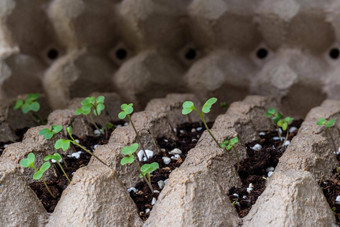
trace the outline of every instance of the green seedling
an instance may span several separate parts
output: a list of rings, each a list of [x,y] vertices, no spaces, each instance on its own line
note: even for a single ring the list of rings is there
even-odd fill
[[[56,154],[46,156],[44,157],[44,161],[54,160],[58,165],[62,171],[64,175],[70,184],[70,180],[64,169],[60,163],[61,159],[62,161],[62,156],[58,153],[54,153]]]
[[[100,96],[96,97],[88,97],[84,99],[81,103],[82,107],[78,108],[75,112],[76,115],[81,115],[81,114],[89,116],[90,120],[97,130],[98,130],[102,135],[104,130],[107,138],[108,135],[107,132],[107,128],[111,128],[114,126],[110,123],[104,124],[102,119],[100,117],[101,113],[105,108],[104,102],[105,98],[104,96]],[[96,116],[100,120],[103,127],[104,128],[100,129],[94,120],[93,115]]]
[[[32,168],[36,171],[35,172],[33,176],[33,179],[38,180],[42,180],[47,190],[52,197],[55,198],[55,197],[52,193],[45,180],[44,179],[43,175],[50,167],[51,166],[49,162],[45,162],[40,168],[39,170],[36,168],[34,164],[35,160],[35,156],[33,153],[29,153],[26,159],[22,159],[20,162],[20,165],[25,168]]]
[[[150,164],[145,164],[141,167],[140,168],[140,163],[137,157],[136,156],[136,152],[139,146],[137,142],[129,146],[125,146],[122,150],[122,153],[124,156],[121,161],[121,165],[124,165],[133,163],[139,171],[140,173],[140,178],[143,178],[144,180],[147,184],[152,193],[153,193],[153,188],[151,182],[150,173],[154,171],[159,168],[159,167],[158,163],[154,162]]]
[[[40,96],[40,94],[39,93],[35,93],[33,94],[28,94],[25,100],[23,99],[18,99],[15,104],[14,109],[15,110],[21,109],[21,111],[25,114],[29,114],[32,119],[39,124],[40,123],[42,123],[42,120],[39,118],[40,117],[33,112],[38,112],[40,109],[40,105],[38,101],[37,100]]]
[[[66,128],[66,132],[67,130],[69,137],[72,139],[61,139],[57,140],[54,147],[58,150],[58,149],[62,149],[63,151],[67,151],[70,147],[71,144],[80,148],[95,158],[100,162],[106,166],[110,168],[109,166],[98,157],[85,147],[81,145],[76,141],[72,135],[72,128],[73,127],[69,126]]]
[[[338,173],[340,173],[340,167],[338,167],[337,170]]]
[[[54,135],[60,132],[63,128],[61,125],[52,125],[50,129],[49,128],[45,128],[41,130],[40,129],[39,135],[40,135],[44,136],[46,140],[48,140],[54,137]]]
[[[277,128],[278,130],[278,134],[281,141],[282,135],[281,137],[281,133],[278,127],[277,126],[279,125],[277,125],[280,120],[283,119],[283,115],[274,108],[269,108],[266,114],[264,115],[267,117],[271,118],[274,124]]]
[[[325,118],[320,118],[320,119],[317,123],[317,125],[320,125],[325,126],[326,130],[327,137],[328,136],[331,140],[332,145],[335,153],[336,152],[338,151],[338,150],[334,140],[330,132],[330,128],[334,127],[335,123],[336,123],[336,119],[331,119],[328,121],[327,122]]]
[[[55,135],[60,132],[63,128],[61,125],[53,125],[49,128],[45,128],[41,130],[40,129],[39,135],[45,136],[43,137],[47,140],[51,139],[53,140],[53,144],[55,144]],[[66,168],[67,166],[67,164],[63,158],[62,160],[65,164]]]
[[[277,122],[277,126],[281,128],[283,131],[287,131],[286,134],[285,141],[289,140],[288,139],[289,134],[289,130],[287,130],[289,125],[293,122],[294,118],[288,117],[283,118],[285,119],[281,119]]]
[[[237,170],[238,170],[240,166],[240,162],[238,153],[235,148],[234,146],[239,142],[239,141],[238,137],[235,137],[229,140],[225,140],[225,141],[221,143],[220,147],[227,150],[229,153],[232,149],[233,150],[236,156],[237,160]]]
[[[134,132],[135,132],[138,143],[140,144],[143,151],[144,155],[146,158],[148,157],[145,150],[143,143],[141,141],[139,134],[136,129],[134,124],[131,118],[131,114],[132,114],[134,109],[133,108],[133,104],[131,103],[129,104],[123,104],[121,105],[121,109],[122,111],[118,114],[118,118],[122,120],[123,120],[127,117],[129,121],[129,122],[133,128]]]
[[[234,206],[234,208],[237,204],[238,200],[237,198],[236,200],[232,202],[232,206]]]
[[[234,145],[233,143],[236,141],[236,143],[238,142],[238,138],[237,137],[232,139],[232,142],[228,141],[224,141],[221,145],[217,140],[216,137],[213,135],[211,131],[207,125],[206,121],[204,117],[204,114],[206,114],[210,112],[212,105],[216,103],[217,102],[217,98],[211,98],[206,101],[201,110],[201,111],[197,109],[192,101],[185,101],[182,106],[183,107],[182,112],[183,116],[184,115],[190,114],[192,111],[196,111],[199,115],[206,129],[217,145],[222,148],[225,149],[228,154],[229,154],[230,149],[232,149]],[[238,152],[235,150],[234,149],[238,162],[238,168],[239,166],[239,159]],[[227,150],[227,146],[229,149],[229,145],[232,144],[229,150]]]

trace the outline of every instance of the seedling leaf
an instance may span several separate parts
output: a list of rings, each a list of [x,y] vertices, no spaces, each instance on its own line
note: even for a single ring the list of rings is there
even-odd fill
[[[97,104],[104,103],[105,97],[103,96],[98,96],[96,100]]]
[[[29,167],[33,168],[35,159],[35,155],[33,153],[29,153],[26,159],[22,159],[20,162],[20,165],[25,168],[28,167]]]
[[[105,109],[105,105],[101,103],[99,104],[98,104],[96,109],[97,113],[96,115],[96,112],[94,112],[96,116],[97,114],[100,115],[103,109],[104,110]]]
[[[14,107],[15,110],[19,109],[21,106],[22,108],[22,106],[24,102],[22,99],[18,99],[16,102],[15,106]]]
[[[123,120],[124,119],[126,118],[126,113],[122,111],[122,113],[121,111],[118,115],[118,118]]]
[[[317,125],[324,125],[326,122],[325,118],[320,118],[320,119],[317,123]]]
[[[52,125],[52,132],[55,134],[59,133],[62,129],[63,127],[60,125]]]
[[[49,162],[45,162],[40,168],[39,171],[38,171],[33,175],[33,179],[37,180],[41,179],[42,175],[50,168],[51,164]]]
[[[336,121],[336,119],[332,119],[328,121],[325,125],[327,128],[333,127]]]
[[[135,143],[129,146],[125,146],[122,150],[122,154],[127,155],[132,155],[137,150],[139,145],[137,144],[139,143]]]
[[[40,107],[40,104],[38,102],[34,102],[30,105],[30,109],[35,112],[39,111]]]
[[[124,157],[121,161],[121,165],[123,165],[130,164],[134,162],[134,157],[135,156],[131,155],[127,157]]]
[[[154,162],[150,164],[145,164],[141,167],[141,171],[145,176],[145,174],[149,174],[153,172],[154,171],[159,168],[159,164],[156,162]],[[140,176],[141,179],[143,177],[141,173]]]
[[[213,104],[217,102],[217,98],[212,98],[208,99],[205,103],[202,108],[202,112],[205,113],[209,113]]]
[[[62,158],[60,154],[58,153],[54,153],[56,154],[46,156],[44,157],[44,161],[48,161],[52,159],[56,161],[60,161]]]
[[[63,151],[67,151],[69,149],[70,145],[70,140],[63,139],[59,139],[55,144],[55,149],[62,149]]]
[[[185,101],[182,106],[183,107],[182,112],[183,116],[184,115],[191,113],[193,111],[195,107],[193,102],[189,101]]]

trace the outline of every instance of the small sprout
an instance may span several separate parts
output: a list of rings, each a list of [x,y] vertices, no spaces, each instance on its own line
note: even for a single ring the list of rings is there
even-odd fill
[[[55,160],[62,171],[67,180],[70,182],[70,180],[61,164],[60,163],[61,159],[62,161],[62,156],[58,153],[54,153],[56,154],[46,156],[44,157],[44,161]]]
[[[122,154],[126,155],[128,157],[124,157],[121,161],[121,165],[123,165],[130,164],[134,162],[134,156],[133,154],[137,151],[138,147],[138,145],[139,144],[135,143],[130,146],[125,146],[122,150]]]
[[[100,117],[102,111],[106,108],[105,107],[104,103],[105,97],[103,96],[99,96],[97,97],[88,97],[83,100],[82,101],[81,103],[82,107],[78,108],[75,112],[76,115],[81,115],[81,114],[89,116],[92,123],[98,131],[102,133],[103,131],[104,130],[100,130],[98,126],[95,122],[92,115],[93,112],[94,116]],[[105,129],[106,137],[108,136],[107,133],[107,128],[103,128]],[[103,127],[107,125],[102,123],[104,122],[101,122]],[[100,118],[99,119],[102,121],[102,119]]]
[[[111,123],[106,123],[106,128],[111,129],[115,128],[113,127],[115,126]]]
[[[182,115],[186,115],[192,112],[193,110],[197,112],[201,118],[202,121],[206,129],[215,142],[218,146],[224,149],[229,153],[228,151],[233,148],[234,145],[238,142],[238,138],[236,137],[232,139],[229,141],[225,141],[221,144],[217,141],[216,137],[213,135],[211,131],[207,125],[204,115],[205,113],[209,113],[213,104],[217,103],[217,98],[209,98],[205,103],[202,108],[202,112],[197,109],[192,101],[185,101],[182,105]],[[238,166],[239,168],[239,157],[237,151],[233,149],[235,153],[237,158]],[[230,148],[229,150],[226,148]]]
[[[122,110],[118,115],[119,119],[123,120],[123,119],[127,118],[125,117],[133,113],[133,104],[131,103],[129,104],[122,104],[121,106],[121,110]]]
[[[338,173],[340,173],[340,167],[338,167],[337,170]]]
[[[269,178],[264,176],[262,178],[267,181],[268,181]]]
[[[37,122],[38,123],[42,122],[41,121],[37,115],[31,112],[38,112],[40,109],[40,105],[38,101],[37,100],[40,96],[40,94],[39,93],[35,93],[33,94],[28,94],[25,100],[23,99],[18,99],[15,104],[14,109],[15,110],[21,109],[21,111],[25,114],[29,113],[33,120]]]
[[[34,153],[29,153],[26,159],[22,159],[20,162],[20,165],[25,168],[31,168],[35,170],[35,172],[33,176],[33,179],[37,180],[42,179],[43,182],[50,195],[54,198],[55,198],[50,189],[46,183],[43,177],[43,175],[50,167],[51,166],[49,162],[45,162],[40,168],[39,170],[35,167],[34,163],[35,161],[35,157]]]
[[[334,151],[334,152],[338,152],[336,151],[338,150],[334,140],[330,132],[330,128],[334,126],[335,126],[336,120],[337,119],[331,119],[328,121],[327,122],[325,118],[320,118],[320,120],[315,124],[320,125],[322,125],[326,127],[326,133],[329,138],[330,138]]]
[[[54,135],[58,133],[62,130],[62,126],[60,125],[53,125],[52,124],[51,129],[47,128],[43,128],[45,129],[40,130],[39,135],[43,135],[47,141],[48,140],[51,139]]]
[[[131,103],[129,104],[123,104],[121,105],[121,109],[122,111],[118,114],[118,118],[122,120],[126,118],[127,117],[130,123],[133,128],[136,135],[137,140],[138,142],[141,146],[145,157],[148,157],[143,144],[140,139],[140,137],[138,131],[137,131],[133,122],[130,115],[132,114],[134,109],[133,108],[133,104]]]
[[[33,179],[37,180],[41,179],[43,175],[50,167],[51,166],[49,162],[45,162],[40,168],[33,176]]]
[[[317,125],[323,125],[327,128],[330,128],[334,126],[336,122],[336,119],[332,119],[328,121],[327,122],[325,118],[321,118],[317,123]]]
[[[234,208],[236,204],[237,206],[238,200],[237,198],[236,200],[232,202],[232,205]]]
[[[272,119],[275,125],[279,122],[278,121],[282,119],[283,117],[283,115],[279,112],[277,112],[275,108],[269,108],[266,114],[264,115],[267,117],[273,118]]]
[[[234,147],[234,145],[238,143],[239,141],[238,137],[235,137],[229,140],[225,140],[225,141],[221,143],[220,147],[227,150],[228,151],[233,150],[236,156],[237,160],[237,169],[239,169],[240,165],[239,157],[238,153]]]
[[[150,176],[150,172],[151,173],[158,169],[159,168],[159,164],[156,162],[154,162],[150,164],[145,164],[141,167],[141,171],[143,174],[143,175],[147,175],[149,179]],[[140,174],[140,178],[144,177],[142,175],[142,174]],[[150,182],[150,179],[149,180]]]
[[[282,119],[277,122],[277,127],[278,125],[281,129],[282,128],[283,131],[286,131],[287,129],[285,140],[286,141],[288,140],[289,132],[289,130],[287,130],[288,126],[293,122],[294,118],[289,117],[285,117],[287,118]]]
[[[157,169],[158,167],[158,163],[146,164],[141,167],[140,168],[140,164],[137,158],[136,157],[136,152],[139,146],[138,143],[131,144],[133,145],[123,147],[122,151],[121,152],[124,156],[121,161],[121,165],[131,164],[133,163],[140,172],[140,177],[144,179],[151,191],[152,192],[153,192],[153,188],[151,184],[150,173]],[[155,168],[156,166],[157,164],[157,168]]]

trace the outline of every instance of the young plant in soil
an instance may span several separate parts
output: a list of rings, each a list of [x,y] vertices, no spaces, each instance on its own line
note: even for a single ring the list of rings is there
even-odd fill
[[[136,152],[138,148],[138,145],[139,144],[135,143],[130,146],[126,146],[122,149],[122,153],[125,157],[121,159],[121,165],[131,164],[132,163],[136,166],[140,173],[140,178],[143,178],[144,180],[147,184],[152,194],[154,190],[151,183],[150,173],[151,173],[159,168],[159,164],[156,162],[154,162],[150,164],[144,164],[141,168],[140,165],[141,165],[138,159],[138,157],[136,157]]]
[[[63,173],[65,177],[68,181],[70,184],[70,180],[68,176],[65,171],[60,162],[62,160],[62,156],[58,153],[54,153],[56,154],[46,156],[44,157],[44,161],[48,161],[51,160],[52,162],[56,162],[60,168]]]
[[[105,125],[100,115],[101,113],[105,108],[104,102],[105,98],[104,96],[98,96],[97,98],[95,97],[88,97],[81,101],[81,103],[82,107],[78,108],[75,112],[76,115],[81,115],[81,114],[89,116],[91,122],[94,126],[100,133],[100,134],[104,134],[104,130],[107,139],[108,135],[107,129],[109,128],[110,130],[114,126],[110,123],[106,123]],[[103,128],[101,130],[97,125],[94,120],[93,115],[97,117],[98,117],[101,122]]]
[[[18,99],[15,104],[14,109],[15,110],[21,109],[21,111],[25,114],[29,114],[30,116],[36,123],[41,124],[43,123],[39,116],[34,113],[34,112],[38,112],[40,109],[40,105],[38,101],[37,100],[40,96],[40,94],[39,93],[35,93],[33,94],[28,94],[25,100],[23,99]]]
[[[33,153],[29,153],[26,159],[22,159],[20,162],[20,165],[25,168],[32,168],[36,171],[35,172],[33,176],[33,179],[38,180],[42,180],[47,190],[52,197],[55,198],[55,197],[46,183],[44,179],[43,175],[50,167],[51,166],[49,162],[45,162],[40,168],[39,170],[36,168],[34,164],[35,160],[35,156]]]
[[[338,150],[334,140],[330,132],[330,128],[331,128],[335,125],[336,121],[336,119],[332,119],[328,121],[327,122],[325,118],[321,118],[317,123],[317,125],[321,125],[325,126],[326,130],[325,130],[327,135],[330,139],[335,153],[336,152],[338,151]]]
[[[286,135],[285,140],[286,141],[288,140],[289,132],[289,130],[287,130],[289,125],[293,122],[294,118],[289,117],[285,117],[285,118],[280,120],[277,122],[277,126],[283,130],[281,131],[286,131]]]
[[[55,149],[62,149],[63,151],[67,151],[70,147],[71,143],[75,146],[79,147],[80,148],[95,158],[100,162],[106,166],[110,168],[109,165],[108,165],[98,157],[85,147],[81,145],[76,141],[72,135],[72,128],[73,127],[69,126],[66,128],[66,132],[67,130],[69,137],[72,139],[60,139],[56,141],[55,145]]]
[[[217,98],[211,98],[206,101],[201,110],[201,111],[197,109],[192,101],[185,101],[182,106],[183,107],[182,112],[183,116],[184,115],[190,114],[192,111],[196,111],[199,115],[206,129],[215,142],[218,146],[219,147],[225,149],[228,154],[230,150],[233,146],[228,150],[226,149],[228,144],[231,142],[227,140],[223,142],[220,144],[212,133],[208,126],[204,117],[204,114],[206,114],[210,112],[212,105],[216,103],[217,102]],[[238,153],[236,149],[233,149],[237,158],[237,167],[238,169],[240,165],[239,161],[239,157]],[[233,141],[236,141],[235,137]],[[223,148],[222,146],[223,144]]]
[[[235,154],[238,154],[234,146],[239,142],[239,141],[238,137],[235,137],[229,140],[226,140],[220,144],[221,148],[226,149],[229,153],[231,149],[232,150],[233,150]],[[240,162],[239,157],[240,156],[236,155],[238,165],[237,166],[237,171],[239,168],[239,164]]]
[[[55,140],[55,135],[60,132],[63,128],[61,125],[53,125],[49,128],[45,128],[39,131],[39,135],[45,136],[43,137],[47,140],[52,139],[54,145],[56,141]],[[67,164],[63,158],[62,160],[64,163],[67,169]],[[52,148],[53,150],[53,147]]]
[[[129,104],[123,104],[121,105],[121,109],[122,111],[118,114],[118,118],[122,120],[123,120],[127,117],[129,121],[129,122],[133,128],[134,131],[136,135],[137,141],[140,145],[143,151],[145,157],[148,158],[147,154],[146,153],[143,143],[141,141],[138,131],[137,131],[133,122],[131,118],[131,114],[132,114],[134,109],[133,108],[133,104],[131,103]]]
[[[283,115],[274,108],[269,108],[266,114],[264,115],[267,117],[271,118],[275,126],[277,127],[279,137],[280,141],[282,137],[281,134],[281,133],[278,127],[277,126],[278,122],[283,118]]]

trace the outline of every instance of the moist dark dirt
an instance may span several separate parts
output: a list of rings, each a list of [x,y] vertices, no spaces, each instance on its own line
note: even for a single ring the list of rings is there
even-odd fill
[[[179,167],[185,159],[189,150],[194,148],[199,139],[201,135],[205,129],[202,123],[184,123],[186,124],[179,125],[176,129],[176,135],[177,139],[175,140],[163,137],[157,139],[158,144],[162,151],[157,155],[156,155],[146,162],[142,162],[142,164],[156,162],[159,164],[159,169],[153,172],[151,178],[151,182],[154,190],[159,191],[152,194],[147,184],[143,181],[139,182],[135,187],[137,191],[136,194],[134,191],[130,191],[130,195],[133,200],[137,206],[140,216],[142,220],[146,220],[149,216],[150,212],[145,212],[149,209],[152,210],[153,205],[151,203],[153,198],[157,199],[162,189],[159,188],[158,181],[164,181],[168,179],[171,172],[175,169]],[[162,157],[167,157],[171,158],[172,155],[167,154],[171,151],[176,148],[180,149],[182,152],[179,159],[175,160],[171,159],[171,162],[167,165],[164,164]],[[214,123],[208,123],[209,129]]]
[[[240,166],[238,173],[242,182],[242,188],[231,188],[228,194],[231,202],[232,202],[241,218],[247,215],[259,196],[260,196],[265,189],[266,179],[268,173],[267,168],[271,167],[276,168],[280,158],[288,147],[283,145],[284,141],[277,140],[273,140],[273,137],[278,137],[278,132],[274,132],[265,132],[265,136],[260,136],[259,140],[246,144],[246,147],[248,158],[240,162]],[[302,125],[302,120],[297,120],[292,123],[290,127],[296,127],[297,129]],[[262,147],[262,150],[256,151],[250,148],[259,143]],[[291,141],[293,137],[297,134],[298,130],[293,131],[295,132],[289,133],[288,140]],[[247,189],[251,183],[253,185],[253,189],[248,194]],[[285,136],[286,132],[282,135]]]
[[[69,183],[56,163],[51,165],[55,165],[57,170],[57,176],[53,177],[46,182],[55,197],[55,199],[51,196],[42,182],[35,182],[30,184],[30,186],[37,195],[39,199],[45,208],[48,213],[53,212],[60,198],[63,191],[67,187]],[[63,158],[67,164],[67,167],[62,163],[64,169],[71,181],[73,175],[76,170],[87,165],[91,159],[91,155],[83,151],[80,155],[79,159],[74,157],[70,157],[63,155]],[[77,138],[82,146],[84,146],[93,153],[94,150],[94,145],[100,145],[107,144],[109,139],[105,135],[97,137]],[[120,126],[124,125],[125,121],[117,121],[112,123],[117,126],[120,125]],[[79,148],[75,147],[74,152],[82,150]],[[112,130],[109,130],[109,135],[111,134]],[[70,146],[73,147],[73,145]]]
[[[336,199],[340,194],[340,173],[338,173],[336,169],[335,169],[331,178],[327,180],[322,180],[319,184],[323,192],[324,196],[325,196],[330,207],[333,211],[335,215],[336,219],[337,225],[340,226],[340,204],[336,204]],[[340,155],[337,155],[338,159],[340,158]]]

